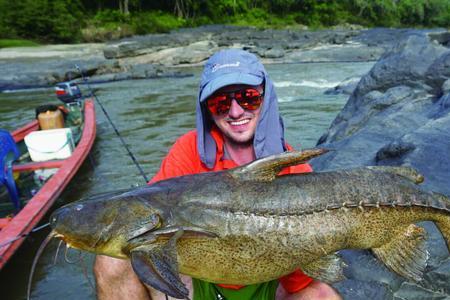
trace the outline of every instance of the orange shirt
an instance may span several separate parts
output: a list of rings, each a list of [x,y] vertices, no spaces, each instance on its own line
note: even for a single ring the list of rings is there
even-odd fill
[[[233,168],[238,166],[234,161],[223,158],[223,139],[222,134],[215,128],[210,132],[216,143],[217,147],[216,163],[212,170],[207,168],[201,161],[197,148],[197,143],[196,138],[197,132],[194,130],[189,132],[178,139],[172,147],[167,155],[162,162],[160,169],[155,176],[151,179],[150,183],[174,177],[212,171],[218,171]],[[285,290],[291,293],[297,292],[309,285],[314,280],[298,270],[279,279]],[[312,168],[307,164],[302,164],[291,166],[284,169],[280,174],[287,174],[312,172]],[[223,287],[235,289],[241,288],[243,286],[229,285],[220,285]],[[287,145],[288,150],[292,150],[291,146]]]

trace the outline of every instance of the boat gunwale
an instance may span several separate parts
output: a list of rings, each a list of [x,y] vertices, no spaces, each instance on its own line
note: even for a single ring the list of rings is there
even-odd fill
[[[46,214],[57,198],[73,177],[78,170],[88,154],[94,142],[96,134],[95,111],[93,98],[85,99],[84,114],[84,124],[81,139],[70,157],[62,161],[59,169],[30,200],[24,208],[16,215],[12,219],[0,232],[0,244],[14,239],[30,232]],[[3,267],[23,242],[25,238],[20,238],[0,248],[0,269],[4,268]],[[16,142],[23,140],[26,134],[38,129],[38,122],[35,120],[12,132],[13,137]]]

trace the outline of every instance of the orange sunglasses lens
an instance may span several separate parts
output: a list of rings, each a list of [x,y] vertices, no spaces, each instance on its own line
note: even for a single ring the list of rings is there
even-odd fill
[[[240,106],[245,109],[250,110],[255,110],[259,108],[262,102],[263,98],[263,94],[257,90],[252,88],[247,88],[249,89],[245,89],[212,95],[207,101],[207,106],[209,111],[214,115],[218,115],[227,113],[231,107],[232,100],[235,99]]]

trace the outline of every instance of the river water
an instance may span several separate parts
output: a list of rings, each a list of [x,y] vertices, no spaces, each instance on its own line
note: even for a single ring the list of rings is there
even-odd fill
[[[179,78],[168,78],[115,82],[93,86],[98,97],[146,173],[151,177],[157,170],[161,161],[176,138],[195,126],[195,102],[201,68],[184,69],[194,76]],[[314,64],[283,64],[266,66],[268,72],[275,84],[279,101],[280,111],[284,118],[286,130],[286,140],[296,149],[313,147],[346,102],[348,95],[324,95],[325,91],[347,78],[365,74],[372,67],[373,63],[318,63]],[[90,158],[83,165],[61,196],[55,207],[93,194],[142,185],[144,181],[97,104],[97,138]],[[55,257],[57,242],[53,241],[47,247],[38,264],[32,285],[32,299],[95,299],[95,294],[89,282],[93,283],[92,269],[93,255],[89,254],[80,255],[73,249],[67,252],[67,258],[72,264],[65,261],[64,251],[60,251],[55,264]],[[25,91],[5,93],[0,93],[0,128],[12,130],[22,125],[34,117],[34,108],[39,105],[57,102],[52,89],[38,89]],[[48,231],[43,230],[30,236],[13,258],[0,273],[0,282],[3,299],[25,299],[26,289],[29,272],[34,254]],[[86,86],[80,87],[87,92]]]

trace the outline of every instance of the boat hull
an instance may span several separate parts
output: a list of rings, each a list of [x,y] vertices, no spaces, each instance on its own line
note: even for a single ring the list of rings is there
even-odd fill
[[[24,241],[24,236],[30,232],[39,222],[45,215],[61,193],[76,173],[92,148],[96,134],[95,111],[93,99],[86,99],[84,105],[84,125],[82,135],[80,140],[70,157],[64,160],[38,163],[33,163],[14,167],[15,171],[33,170],[58,167],[59,169],[13,218],[5,219],[1,222],[0,239],[0,269],[4,268],[3,267]],[[11,133],[16,143],[22,141],[27,134],[38,129],[38,125],[37,121],[33,121]]]

